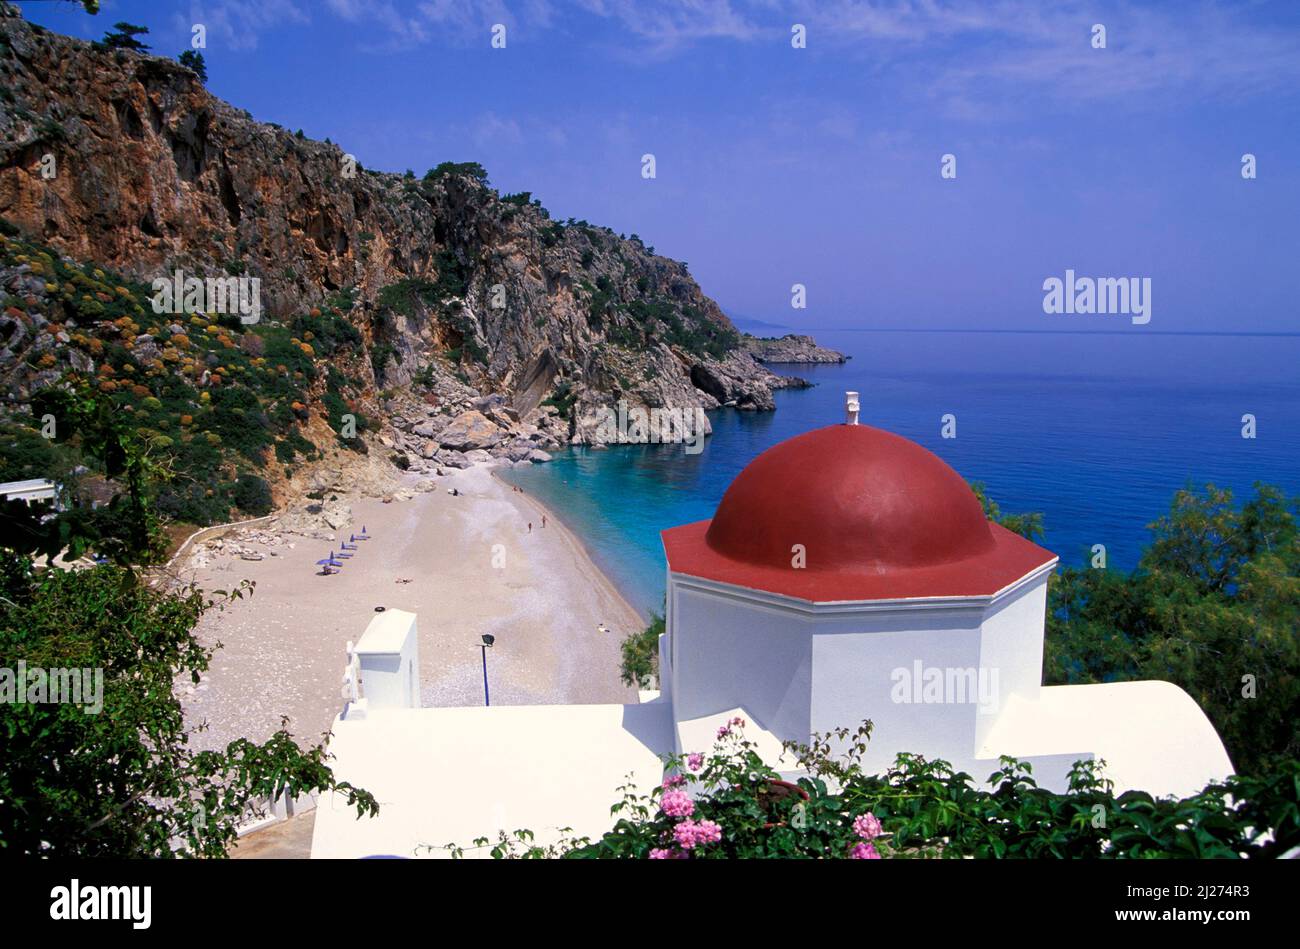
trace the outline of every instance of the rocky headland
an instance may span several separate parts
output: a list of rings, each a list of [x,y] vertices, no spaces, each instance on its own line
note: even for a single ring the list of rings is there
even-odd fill
[[[0,210],[5,236],[0,262],[0,379],[12,404],[22,405],[43,388],[80,379],[128,404],[145,436],[178,452],[204,438],[216,451],[188,474],[211,468],[205,497],[247,473],[267,481],[277,503],[331,486],[388,482],[400,470],[428,472],[494,458],[520,464],[545,461],[557,447],[605,440],[598,412],[619,402],[644,408],[774,410],[773,391],[808,383],[768,371],[763,361],[833,361],[806,336],[764,342],[743,337],[680,263],[656,254],[639,239],[578,220],[556,220],[528,193],[501,195],[475,162],[444,162],[419,177],[364,169],[342,146],[265,122],[211,95],[193,72],[173,60],[64,37],[27,22],[13,6],[0,3]],[[261,313],[255,326],[210,309],[158,316],[151,305],[151,282],[177,273],[202,278],[258,280]],[[230,414],[266,431],[255,439],[235,430]]]

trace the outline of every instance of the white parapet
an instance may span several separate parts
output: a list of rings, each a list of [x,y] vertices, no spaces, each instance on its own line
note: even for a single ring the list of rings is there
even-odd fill
[[[421,706],[416,614],[400,610],[387,610],[374,616],[354,650],[365,708],[369,710],[388,708],[417,708]]]

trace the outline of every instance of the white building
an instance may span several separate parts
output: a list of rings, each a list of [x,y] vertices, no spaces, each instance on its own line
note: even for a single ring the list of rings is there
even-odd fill
[[[45,479],[31,479],[28,480],[0,483],[0,498],[6,501],[19,500],[23,501],[29,505],[34,502],[47,501],[58,502],[58,486],[52,481]]]
[[[943,759],[981,779],[996,769],[1000,754],[1028,760],[1039,784],[1060,791],[1072,762],[1102,757],[1117,793],[1130,789],[1185,796],[1233,770],[1220,737],[1192,698],[1173,684],[1156,681],[1045,687],[1041,679],[1047,582],[1057,556],[986,519],[967,483],[938,457],[907,439],[857,423],[856,396],[850,393],[849,421],[794,437],[757,456],[730,485],[713,519],[663,531],[668,573],[667,630],[660,643],[661,694],[646,694],[642,705],[419,708],[415,615],[392,611],[377,616],[355,650],[350,681],[363,684],[365,697],[349,702],[335,723],[330,744],[336,776],[373,792],[382,806],[378,818],[360,821],[338,796],[323,795],[317,808],[313,857],[430,856],[420,845],[465,844],[501,830],[532,829],[543,842],[561,826],[595,838],[612,824],[609,809],[629,774],[645,792],[662,780],[661,754],[709,750],[719,724],[739,714],[775,769],[791,775],[780,742],[873,720],[865,765],[883,770],[902,751]]]

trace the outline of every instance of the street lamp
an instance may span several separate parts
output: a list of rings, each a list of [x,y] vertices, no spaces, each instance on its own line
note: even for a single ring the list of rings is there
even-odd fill
[[[490,706],[490,699],[487,672],[486,657],[486,649],[493,646],[495,639],[493,635],[484,633],[481,637],[482,643],[480,647],[482,651],[483,674],[485,697],[485,706]]]

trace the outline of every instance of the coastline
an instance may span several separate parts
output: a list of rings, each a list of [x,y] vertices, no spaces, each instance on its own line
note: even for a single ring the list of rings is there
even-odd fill
[[[423,704],[445,706],[483,704],[481,634],[490,632],[497,640],[486,656],[492,704],[571,704],[636,703],[637,691],[618,681],[622,638],[645,627],[643,620],[591,557],[579,537],[537,498],[516,491],[489,466],[475,466],[431,479],[407,474],[391,500],[339,495],[347,521],[315,537],[283,528],[290,512],[281,512],[268,529],[233,532],[211,545],[198,545],[178,567],[180,575],[207,590],[231,588],[247,577],[257,584],[253,595],[205,615],[196,632],[206,646],[222,643],[200,683],[177,682],[189,726],[210,723],[193,738],[198,748],[222,747],[239,736],[262,742],[279,728],[282,714],[295,737],[315,740],[328,730],[343,704],[341,684],[347,642],[359,640],[377,605],[417,613]],[[337,575],[321,576],[315,562],[364,525],[369,535]],[[241,559],[239,553],[262,553],[262,560]]]
[[[521,489],[521,493],[513,496],[519,499],[526,499],[539,512],[547,517],[550,524],[557,525],[559,530],[575,549],[575,555],[591,567],[598,579],[598,583],[607,589],[610,594],[620,600],[637,616],[642,628],[650,623],[650,618],[629,599],[628,594],[606,568],[601,566],[598,553],[585,541],[579,530],[571,526],[563,515],[535,496]],[[514,487],[498,473],[509,468],[505,466],[495,466],[490,469],[493,478],[508,489]]]

